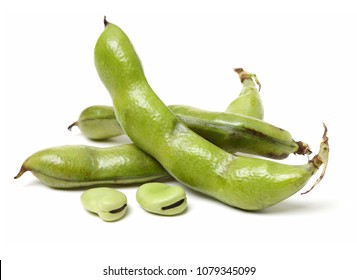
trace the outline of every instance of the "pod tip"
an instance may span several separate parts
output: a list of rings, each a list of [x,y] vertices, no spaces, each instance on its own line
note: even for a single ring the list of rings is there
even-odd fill
[[[328,142],[327,131],[328,131],[327,126],[324,122],[323,124],[324,129],[323,140],[323,141],[327,143]]]
[[[243,68],[234,68],[233,70],[238,74],[241,81],[243,83],[244,80],[247,79],[251,79],[255,82],[258,87],[258,88],[259,93],[261,89],[261,85],[256,75],[257,74],[250,73],[246,71],[243,70]]]
[[[16,176],[15,175],[14,179],[17,179],[21,177],[27,170],[24,166],[25,165],[22,165],[20,170]]]
[[[244,71],[243,68],[234,68],[234,70],[233,68],[234,72],[238,73],[239,74]]]
[[[106,18],[106,16],[104,16],[104,26],[106,27],[109,23]]]
[[[77,121],[75,122],[70,125],[69,125],[67,129],[70,131],[72,131],[72,129],[73,127],[78,125],[78,122]]]

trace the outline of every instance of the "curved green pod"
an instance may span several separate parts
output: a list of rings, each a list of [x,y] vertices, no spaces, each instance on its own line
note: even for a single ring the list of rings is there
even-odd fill
[[[264,110],[262,101],[259,93],[260,89],[260,83],[255,74],[250,73],[245,71],[241,68],[235,68],[234,71],[238,73],[239,76],[242,83],[243,87],[238,97],[229,104],[225,111],[226,112],[237,113],[254,118],[263,120],[264,116]],[[256,83],[259,86],[259,92],[256,87]]]
[[[176,116],[192,130],[206,139],[225,150],[231,153],[241,152],[277,159],[283,159],[293,153],[303,155],[311,153],[309,146],[305,143],[301,141],[295,141],[289,132],[273,125],[258,119],[234,113],[207,111],[184,105],[171,105],[169,107]],[[79,127],[83,134],[92,139],[100,139],[108,137],[121,135],[125,133],[116,119],[113,107],[101,105],[91,106],[83,110],[78,120],[71,127],[75,124]]]
[[[142,183],[151,181],[156,179],[169,177],[169,175],[157,161],[135,146],[131,144],[116,146],[108,148],[102,148],[80,145],[71,145],[49,148],[36,152],[24,161],[19,172],[15,177],[15,179],[19,178],[24,172],[29,171],[42,182],[48,186],[55,188],[74,188],[118,184]]]
[[[211,196],[231,206],[248,210],[258,210],[275,204],[289,197],[304,187],[311,177],[319,168],[322,164],[327,162],[328,148],[327,140],[322,142],[319,154],[306,164],[302,165],[288,165],[263,159],[235,156],[223,150],[195,133],[176,117],[170,109],[159,99],[150,86],[145,76],[139,59],[127,35],[117,26],[105,21],[105,29],[98,39],[95,48],[95,65],[99,76],[109,92],[112,99],[117,119],[130,138],[138,147],[158,160],[162,165],[174,178],[193,189]]]

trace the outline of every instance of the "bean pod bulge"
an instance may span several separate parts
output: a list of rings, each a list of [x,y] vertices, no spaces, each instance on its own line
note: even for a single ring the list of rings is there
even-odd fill
[[[15,177],[16,179],[22,176],[25,172],[29,171],[41,181],[49,187],[65,189],[96,186],[112,184],[121,184],[142,183],[164,178],[169,177],[169,175],[161,165],[153,158],[132,144],[123,145],[103,148],[81,145],[70,145],[53,147],[41,150],[28,157],[23,163],[19,172]]]

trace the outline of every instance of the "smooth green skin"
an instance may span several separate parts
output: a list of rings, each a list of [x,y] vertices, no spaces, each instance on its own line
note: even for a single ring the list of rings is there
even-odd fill
[[[259,93],[253,80],[251,79],[246,79],[242,81],[243,87],[240,93],[239,97],[232,101],[226,109],[225,112],[237,113],[258,119],[263,120],[264,116],[264,111],[262,101]]]
[[[101,140],[121,135],[125,133],[117,121],[112,107],[103,105],[101,106],[92,106],[88,107],[81,112],[78,120],[69,126],[68,129],[71,130],[73,126],[77,126],[85,136],[93,140]]]
[[[176,116],[192,130],[201,136],[230,153],[242,152],[276,159],[283,159],[293,153],[304,154],[309,152],[307,144],[305,149],[301,150],[298,144],[292,138],[291,134],[287,131],[265,122],[254,118],[235,113],[217,112],[211,112],[184,105],[172,105],[168,106]],[[119,136],[124,133],[116,119],[113,107],[96,105],[85,109],[79,116],[85,115],[87,118],[81,117],[78,124],[82,122],[86,124],[86,130],[82,131],[86,136],[90,133],[110,137],[117,130]]]
[[[230,153],[234,153],[239,152],[262,156],[277,159],[283,159],[287,157],[292,153],[303,154],[308,151],[308,145],[303,144],[307,150],[301,150],[298,144],[292,138],[291,134],[287,131],[255,118],[250,117],[239,114],[222,112],[213,112],[202,110],[188,106],[174,106],[170,107],[178,118],[186,124],[194,132]]]
[[[293,166],[256,158],[238,157],[226,152],[195,133],[184,125],[158,97],[151,88],[146,79],[139,59],[128,37],[118,26],[106,22],[106,27],[98,39],[95,48],[95,65],[100,78],[112,97],[115,112],[117,119],[132,141],[141,149],[156,158],[169,173],[179,181],[195,190],[205,193],[229,205],[246,210],[258,210],[275,204],[291,196],[303,187],[318,168],[310,163],[298,166]]]
[[[153,213],[157,214],[170,216],[180,214],[186,209],[187,203],[186,193],[185,193],[184,189],[178,186],[170,186],[166,184],[160,183],[146,183],[139,187],[136,193],[136,198],[141,207],[147,211]],[[181,204],[171,208],[170,205],[173,206],[178,202]]]
[[[55,147],[42,150],[35,153],[25,160],[19,172],[15,178],[19,178],[25,171],[30,171],[42,182],[48,186],[55,188],[74,188],[116,184],[142,183],[151,181],[156,179],[170,177],[163,167],[157,161],[135,146],[131,144],[124,145],[107,148],[102,148],[80,145],[71,145]]]
[[[114,189],[103,187],[99,187],[101,188],[96,188],[87,190],[82,193],[81,198],[81,202],[85,209],[91,212],[98,214],[100,218],[104,221],[110,222],[118,220],[122,218],[125,214],[127,210],[127,199],[125,195],[121,192]]]

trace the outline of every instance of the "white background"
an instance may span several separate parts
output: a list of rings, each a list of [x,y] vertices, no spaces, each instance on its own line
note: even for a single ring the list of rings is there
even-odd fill
[[[356,64],[356,13],[342,13],[328,2],[326,11],[320,12],[317,5],[289,7],[283,6],[281,10],[262,6],[223,5],[218,7],[212,2],[183,6],[153,3],[140,6],[137,2],[96,5],[91,0],[83,4],[61,5],[32,2],[17,4],[14,0],[2,19],[6,28],[4,37],[5,83],[2,95],[6,102],[2,107],[2,124],[4,135],[1,183],[2,242],[0,254],[6,279],[103,279],[102,270],[108,266],[146,267],[186,268],[195,272],[197,266],[257,266],[258,272],[250,279],[290,279],[336,277],[352,279],[356,274],[353,259],[356,249],[356,186],[354,161],[356,134],[355,128]],[[106,223],[82,209],[79,198],[83,190],[65,191],[51,189],[43,185],[29,172],[17,180],[13,179],[26,157],[41,149],[65,144],[83,144],[105,147],[129,141],[124,136],[103,143],[86,140],[75,128],[71,133],[66,129],[86,106],[97,104],[111,104],[110,97],[97,76],[93,61],[93,49],[97,38],[102,31],[104,14],[112,22],[122,27],[131,39],[142,61],[149,82],[160,98],[167,104],[186,104],[209,110],[222,111],[239,93],[241,85],[232,68],[241,67],[257,74],[262,84],[261,93],[265,109],[265,120],[290,131],[296,140],[303,140],[317,150],[322,133],[322,121],[328,125],[331,150],[330,163],[324,180],[308,196],[297,194],[284,202],[260,212],[250,213],[229,207],[187,189],[188,210],[178,217],[162,217],[145,213],[135,201],[136,186],[124,186],[120,188],[127,196],[130,209],[125,218],[115,223]],[[285,163],[303,164],[307,158],[291,156]],[[233,279],[233,276],[220,276],[213,279]]]

